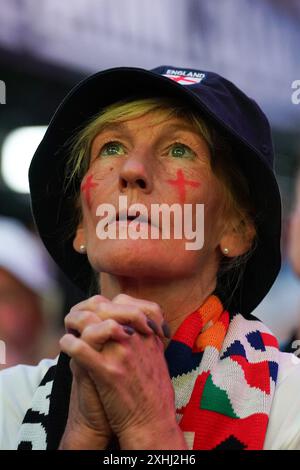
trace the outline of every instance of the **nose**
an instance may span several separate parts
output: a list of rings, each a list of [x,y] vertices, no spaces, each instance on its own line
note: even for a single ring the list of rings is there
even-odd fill
[[[152,179],[146,166],[145,163],[140,160],[132,158],[128,158],[128,159],[121,168],[119,176],[119,188],[122,193],[127,189],[137,189],[141,190],[146,193],[150,193],[152,190]]]

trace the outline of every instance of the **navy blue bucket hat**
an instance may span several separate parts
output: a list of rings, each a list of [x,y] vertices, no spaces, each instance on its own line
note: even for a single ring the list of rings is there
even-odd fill
[[[280,269],[281,201],[273,167],[274,155],[270,128],[267,118],[256,103],[230,82],[216,73],[191,69],[181,69],[171,66],[161,66],[150,71],[139,68],[114,68],[99,72],[85,79],[72,89],[59,106],[50,122],[46,133],[35,153],[30,166],[29,177],[33,215],[40,235],[51,256],[68,277],[88,296],[93,273],[86,257],[79,254],[73,250],[74,220],[74,190],[65,189],[66,166],[69,155],[69,140],[95,115],[105,107],[115,102],[131,98],[164,96],[178,100],[202,115],[209,125],[230,142],[235,160],[248,181],[251,195],[256,214],[257,243],[255,249],[245,265],[243,277],[234,293],[231,306],[247,317],[266,295],[274,282]],[[228,281],[227,286],[229,298],[235,286]]]

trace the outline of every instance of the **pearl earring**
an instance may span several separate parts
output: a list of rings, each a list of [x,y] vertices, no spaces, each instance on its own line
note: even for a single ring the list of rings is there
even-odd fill
[[[79,251],[81,254],[85,254],[86,253],[86,249],[85,245],[82,244],[81,246],[80,244]]]
[[[229,250],[228,248],[224,248],[223,251],[223,252],[226,256],[227,254],[228,256]]]

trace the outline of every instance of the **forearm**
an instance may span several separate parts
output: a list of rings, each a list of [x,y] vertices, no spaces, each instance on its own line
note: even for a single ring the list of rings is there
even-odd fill
[[[166,427],[156,426],[150,426],[145,429],[131,429],[122,436],[119,437],[120,447],[124,450],[189,450],[182,431],[177,423],[175,422]]]

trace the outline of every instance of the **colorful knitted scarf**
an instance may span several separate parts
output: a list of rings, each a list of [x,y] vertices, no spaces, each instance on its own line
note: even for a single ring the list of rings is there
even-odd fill
[[[262,322],[254,317],[249,320],[244,318],[241,314],[230,314],[224,309],[217,295],[211,295],[201,307],[187,316],[175,333],[165,351],[165,357],[167,362],[175,393],[176,417],[190,449],[243,449],[251,450],[263,448],[277,378],[279,353],[277,340]],[[57,365],[50,368],[34,395],[31,407],[26,414],[20,431],[18,449],[57,449],[67,420],[71,384],[72,379],[68,363],[69,359],[66,355],[61,354]],[[111,442],[108,450],[120,448],[115,437]]]

